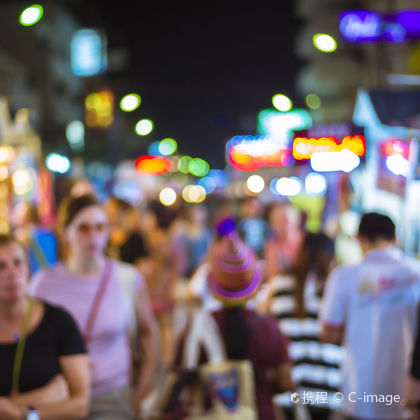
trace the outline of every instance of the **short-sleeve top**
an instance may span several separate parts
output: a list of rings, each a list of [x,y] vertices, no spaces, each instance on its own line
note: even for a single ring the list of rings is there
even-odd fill
[[[139,273],[133,266],[113,260],[107,260],[111,267],[109,281],[100,303],[92,329],[90,339],[86,344],[87,349],[91,360],[92,394],[97,395],[128,385],[130,376],[130,349],[127,334],[130,325],[129,312],[126,306],[127,302],[121,283],[122,276],[134,283],[134,290],[138,293],[144,286],[143,279]],[[64,308],[73,316],[80,330],[84,334],[94,300],[99,286],[104,276],[105,266],[101,272],[95,275],[82,277],[71,274],[62,263],[58,264],[46,270],[42,270],[35,275],[30,285],[30,291],[33,296]]]
[[[33,332],[28,334],[21,367],[20,382],[20,392],[27,392],[41,387],[45,385],[58,374],[61,373],[59,361],[59,357],[86,353],[84,343],[76,323],[68,312],[56,306],[45,304],[45,312],[40,322]],[[14,343],[0,343],[0,396],[7,396],[11,394],[12,380],[12,373],[18,342]]]
[[[247,353],[254,369],[256,400],[259,418],[266,420],[274,419],[274,415],[272,399],[276,391],[273,382],[269,379],[268,370],[289,362],[290,362],[288,354],[288,339],[280,332],[276,319],[272,317],[259,315],[254,311],[244,309],[243,312],[246,322],[251,328],[248,344]],[[229,338],[223,328],[224,321],[226,314],[226,308],[212,314],[218,325],[224,342],[228,342]]]

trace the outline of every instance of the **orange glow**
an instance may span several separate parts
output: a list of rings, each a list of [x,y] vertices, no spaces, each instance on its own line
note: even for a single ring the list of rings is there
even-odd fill
[[[232,165],[236,170],[247,171],[253,171],[257,170],[262,167],[266,167],[287,166],[290,160],[290,151],[286,149],[282,149],[277,152],[276,153],[258,156],[253,156],[239,151],[234,148],[230,149],[230,161]]]
[[[301,160],[310,159],[313,153],[320,152],[338,152],[344,150],[348,150],[354,153],[358,156],[364,156],[366,153],[366,145],[364,137],[360,135],[356,135],[352,136],[348,135],[343,138],[341,145],[335,137],[322,137],[318,138],[312,137],[296,137],[293,142],[293,155],[296,160]]]
[[[391,156],[397,154],[401,155],[402,156],[407,160],[409,160],[410,154],[410,143],[401,139],[393,138],[391,138],[384,142],[383,143],[383,152],[384,156]]]
[[[140,156],[136,161],[135,166],[137,171],[143,174],[154,175],[160,175],[169,172],[171,165],[171,161],[169,158],[161,156]]]
[[[85,100],[85,117],[87,127],[92,127],[105,128],[111,125],[114,119],[114,95],[112,91],[108,90],[103,90],[103,91],[92,93],[88,95]]]

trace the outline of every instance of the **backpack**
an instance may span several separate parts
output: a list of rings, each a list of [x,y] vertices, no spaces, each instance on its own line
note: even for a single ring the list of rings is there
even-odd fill
[[[153,418],[165,420],[174,419],[197,420],[257,420],[258,416],[255,403],[254,373],[250,360],[227,360],[226,351],[217,324],[211,315],[203,309],[197,309],[193,315],[193,320],[184,344],[182,367],[177,373],[171,372],[167,377],[161,393],[160,410]],[[201,348],[205,350],[208,362],[198,365]]]

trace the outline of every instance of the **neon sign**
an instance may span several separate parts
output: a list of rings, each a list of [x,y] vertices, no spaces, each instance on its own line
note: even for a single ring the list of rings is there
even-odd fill
[[[385,157],[389,157],[395,155],[401,155],[404,159],[409,160],[410,158],[410,147],[411,141],[406,141],[399,139],[388,139],[379,146],[382,147],[382,152]]]
[[[339,152],[343,150],[347,150],[352,152],[359,157],[366,155],[366,143],[364,137],[360,135],[348,135],[343,138],[341,143],[338,142],[337,138],[332,136],[316,138],[314,137],[296,137],[293,142],[293,150],[292,148],[293,157],[297,160],[309,160],[314,153],[325,152]]]
[[[73,74],[77,76],[92,76],[99,73],[103,73],[107,67],[107,44],[105,35],[100,31],[89,29],[77,30],[71,42],[71,65]]]
[[[227,159],[235,169],[242,171],[255,171],[262,167],[285,166],[289,166],[293,164],[293,160],[290,148],[275,138],[260,136],[234,136],[226,145],[226,151]]]
[[[171,161],[168,157],[158,156],[141,156],[136,160],[135,165],[136,171],[142,174],[157,175],[166,174],[170,169],[171,165]]]
[[[397,12],[393,14],[382,14],[368,10],[353,10],[343,12],[340,16],[339,30],[343,38],[350,42],[378,42],[382,41],[395,42],[402,42],[408,39],[420,39],[420,10],[405,10]]]
[[[310,114],[307,110],[301,109],[294,109],[287,112],[282,112],[269,109],[260,112],[257,119],[258,131],[263,134],[274,136],[283,136],[288,134],[290,130],[302,130],[308,128],[312,125],[312,119]]]

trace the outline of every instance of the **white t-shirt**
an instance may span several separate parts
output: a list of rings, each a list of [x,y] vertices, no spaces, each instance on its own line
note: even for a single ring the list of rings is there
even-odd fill
[[[374,250],[368,253],[361,263],[354,266],[340,267],[332,272],[327,282],[320,313],[321,322],[335,326],[345,325],[344,338],[345,355],[342,365],[342,393],[344,394],[343,407],[346,413],[357,417],[383,419],[408,418],[408,413],[401,405],[405,387],[416,324],[417,305],[420,299],[420,263],[403,255],[398,249],[391,247],[386,249]]]

